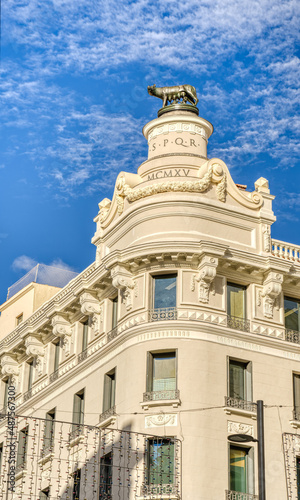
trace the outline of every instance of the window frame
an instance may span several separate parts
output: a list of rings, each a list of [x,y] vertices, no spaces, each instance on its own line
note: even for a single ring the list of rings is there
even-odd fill
[[[33,387],[34,377],[34,372],[35,364],[33,359],[26,361],[26,363],[28,372],[27,385],[27,392],[31,391],[32,387]]]
[[[155,280],[158,278],[167,278],[176,277],[176,288],[175,305],[171,306],[167,306],[167,308],[177,308],[178,300],[178,272],[174,272],[174,270],[173,270],[169,272],[167,272],[167,271],[163,273],[160,272],[151,274],[151,292],[150,297],[151,295],[151,303],[150,308],[153,309],[165,309],[165,307],[155,307]]]
[[[83,389],[75,393],[73,397],[73,402],[72,423],[72,431],[74,431],[84,424],[84,420],[85,400],[85,388],[83,388]],[[79,412],[75,412],[76,406],[76,398],[79,398],[80,402],[79,406],[80,406]],[[78,421],[77,423],[75,420],[75,415],[79,414]]]
[[[47,450],[49,454],[52,451],[54,442],[55,425],[56,409],[57,408],[53,408],[53,409],[46,413],[45,420],[44,428],[43,443],[43,449],[42,447],[43,456]],[[48,420],[47,416],[53,416],[53,418],[49,419]],[[49,445],[46,445],[46,440],[49,440]],[[47,422],[50,422],[49,427],[47,426]]]
[[[74,471],[72,475],[73,477],[73,483],[72,500],[80,500],[81,479],[81,469],[79,468]],[[78,497],[77,495],[78,492]]]
[[[81,346],[81,352],[85,351],[86,350],[88,346],[89,334],[89,320],[87,319],[81,323],[82,327],[82,331]]]
[[[23,470],[24,469],[26,465],[27,459],[28,437],[29,431],[29,427],[27,424],[27,426],[20,430],[18,434],[18,442],[17,455],[16,466],[17,468],[21,466]],[[24,439],[23,445],[21,451],[21,439]]]
[[[284,326],[286,330],[290,330],[298,332],[300,332],[300,299],[298,299],[294,297],[286,296],[284,295],[283,305],[284,319]],[[285,313],[285,300],[290,301],[297,303],[299,305],[298,324],[298,330],[290,329],[292,328],[287,328],[285,318],[286,318]]]
[[[147,469],[145,472],[145,482],[148,487],[153,485],[154,487],[158,485],[174,485],[176,481],[176,476],[175,469],[176,471],[175,463],[176,459],[175,440],[174,436],[163,436],[161,437],[153,437],[147,439],[147,458],[146,456]],[[150,449],[152,443],[156,441],[167,441],[172,442],[173,446],[173,469],[172,474],[169,476],[172,477],[172,481],[166,482],[155,482],[151,481],[151,465],[150,461],[151,457]],[[167,442],[166,444],[168,447],[169,445]],[[164,456],[164,453],[160,454]]]
[[[226,301],[227,315],[232,317],[235,318],[243,320],[247,319],[247,293],[248,287],[247,285],[243,285],[229,281],[227,281],[226,286]],[[231,314],[230,305],[230,300],[229,291],[228,287],[230,286],[238,288],[239,288],[244,291],[243,296],[243,317],[240,318]]]
[[[113,474],[113,454],[111,450],[110,452],[106,453],[100,458],[99,483],[99,500],[107,500],[112,498]],[[104,463],[108,456],[109,463]],[[105,479],[101,482],[102,477]],[[104,468],[104,473],[102,472]],[[107,482],[104,481],[107,479]]]
[[[118,323],[119,315],[118,317],[119,311],[119,294],[118,294],[114,297],[110,298],[111,306],[111,330],[112,330],[117,327]]]
[[[229,398],[238,399],[242,401],[249,402],[253,402],[253,372],[252,361],[245,360],[238,358],[227,356],[227,394]],[[244,389],[245,399],[238,398],[234,396],[231,396],[230,391],[230,366],[231,362],[242,364],[245,366],[244,373]]]
[[[109,371],[104,374],[103,387],[103,392],[102,413],[103,413],[109,410],[115,406],[116,396],[116,379],[117,371],[116,366]],[[107,407],[108,399],[110,405],[111,406]],[[112,403],[113,400],[113,405]]]
[[[163,350],[156,350],[152,351],[152,350],[147,352],[146,375],[146,392],[160,392],[158,391],[154,391],[153,388],[153,364],[155,355],[166,354],[170,354],[174,353],[175,361],[175,392],[178,388],[178,349],[167,349]]]
[[[56,372],[59,368],[61,353],[61,340],[60,338],[53,342],[52,343],[54,349],[53,364],[53,371],[52,373]]]
[[[21,313],[20,314],[16,316],[15,320],[16,326],[17,326],[23,322],[24,318],[24,314],[23,312]]]
[[[246,482],[247,480],[246,488],[247,492],[239,492],[250,495],[254,495],[255,489],[255,478],[254,447],[252,446],[246,446],[234,443],[228,443],[228,479],[229,491],[237,491],[231,489],[231,449],[235,448],[236,449],[243,450],[247,450],[246,461]]]

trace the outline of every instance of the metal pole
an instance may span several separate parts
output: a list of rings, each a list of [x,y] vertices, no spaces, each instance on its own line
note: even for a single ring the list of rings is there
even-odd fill
[[[265,467],[264,444],[264,408],[262,400],[257,400],[257,429],[258,451],[258,472],[259,494],[259,500],[266,500],[265,487]]]

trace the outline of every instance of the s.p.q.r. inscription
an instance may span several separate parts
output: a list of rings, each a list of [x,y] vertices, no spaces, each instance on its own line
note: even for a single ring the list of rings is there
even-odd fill
[[[150,151],[154,151],[158,148],[162,147],[164,148],[174,144],[177,146],[181,146],[187,148],[200,147],[201,145],[196,143],[196,140],[191,138],[189,140],[185,140],[181,137],[177,137],[174,141],[170,141],[169,139],[165,139],[161,140],[162,141],[158,143],[156,142],[152,143],[150,147]]]

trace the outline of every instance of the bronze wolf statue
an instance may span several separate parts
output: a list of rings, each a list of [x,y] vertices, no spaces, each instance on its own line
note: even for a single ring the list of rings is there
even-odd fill
[[[195,106],[198,102],[198,100],[195,88],[190,85],[182,85],[170,87],[156,87],[156,85],[151,85],[153,86],[148,86],[148,93],[153,96],[163,99],[163,107],[167,106],[167,102],[171,103],[173,101],[178,102],[182,97],[184,104],[188,101]]]

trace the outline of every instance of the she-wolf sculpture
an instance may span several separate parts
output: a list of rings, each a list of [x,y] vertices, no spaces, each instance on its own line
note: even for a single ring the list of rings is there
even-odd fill
[[[171,103],[174,100],[177,104],[182,97],[184,104],[188,101],[193,105],[197,105],[198,101],[196,90],[193,86],[189,85],[184,85],[169,87],[156,87],[156,85],[151,85],[153,86],[148,86],[148,93],[153,96],[155,96],[163,100],[163,107],[167,106],[167,102]]]

